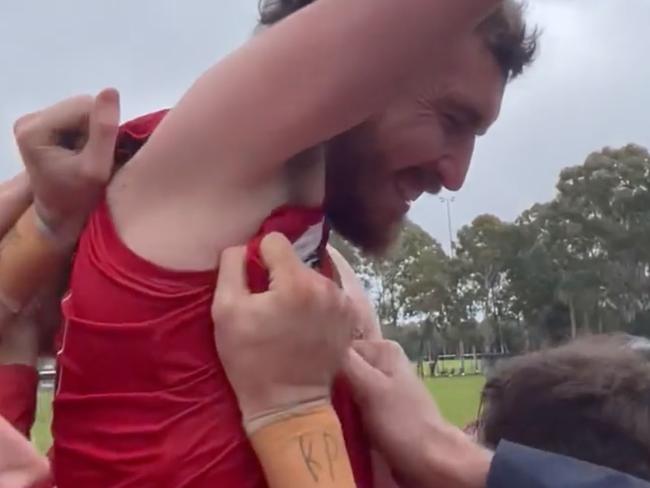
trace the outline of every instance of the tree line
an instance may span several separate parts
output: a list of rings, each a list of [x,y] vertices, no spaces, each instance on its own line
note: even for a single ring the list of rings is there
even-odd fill
[[[583,164],[564,169],[559,176],[553,201],[533,205],[512,222],[505,222],[493,215],[480,215],[456,234],[452,257],[446,254],[439,243],[413,222],[407,222],[401,239],[389,256],[380,259],[364,257],[350,245],[335,236],[334,243],[349,261],[363,281],[374,303],[385,335],[399,341],[412,359],[435,357],[439,354],[462,354],[474,351],[496,354],[514,354],[557,343],[582,334],[618,331],[650,337],[650,156],[647,149],[633,144],[619,149],[606,149],[589,155]]]

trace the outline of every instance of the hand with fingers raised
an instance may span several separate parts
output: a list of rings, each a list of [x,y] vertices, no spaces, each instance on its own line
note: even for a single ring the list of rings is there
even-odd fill
[[[22,311],[42,287],[56,279],[67,267],[67,262],[89,215],[100,199],[112,173],[119,118],[119,96],[116,90],[107,89],[95,97],[85,96],[71,98],[46,109],[23,117],[16,122],[14,130],[18,146],[25,165],[34,204],[26,210],[0,242],[0,330],[4,328],[7,320],[12,320],[14,314]]]
[[[80,96],[71,98],[40,111],[24,116],[15,123],[14,129],[15,137],[29,177],[37,215],[50,233],[63,245],[74,245],[89,213],[93,210],[112,174],[115,143],[117,137],[120,113],[119,94],[115,89],[105,89],[96,96]]]

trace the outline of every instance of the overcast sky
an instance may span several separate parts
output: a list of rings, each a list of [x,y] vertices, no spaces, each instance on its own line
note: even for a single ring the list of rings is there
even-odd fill
[[[551,199],[559,169],[582,162],[588,153],[606,146],[620,146],[632,141],[650,147],[650,29],[650,0],[531,0],[527,16],[544,30],[539,58],[533,69],[509,88],[499,122],[479,142],[465,187],[453,197],[452,212],[454,231],[481,213],[493,213],[508,221],[535,202]],[[57,0],[21,0],[0,2],[0,178],[16,173],[20,167],[11,135],[11,126],[16,117],[71,95],[94,92],[106,86],[116,86],[121,92],[124,119],[174,104],[199,73],[249,37],[256,19],[257,0]],[[448,247],[447,221],[443,203],[436,197],[429,197],[416,204],[411,217]]]

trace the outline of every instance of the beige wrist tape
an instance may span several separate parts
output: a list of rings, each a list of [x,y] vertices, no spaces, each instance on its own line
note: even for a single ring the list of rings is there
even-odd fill
[[[29,302],[41,287],[56,274],[67,259],[68,255],[58,247],[46,230],[42,226],[32,205],[23,214],[13,228],[0,240],[0,300],[14,313],[20,312]]]
[[[250,434],[250,440],[264,470],[269,488],[302,487],[345,488],[355,488],[355,483],[339,420],[331,405],[325,405],[299,413],[295,412],[290,416],[266,425]]]

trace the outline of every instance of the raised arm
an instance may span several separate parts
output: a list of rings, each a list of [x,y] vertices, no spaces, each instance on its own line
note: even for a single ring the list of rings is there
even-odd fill
[[[436,64],[443,60],[455,38],[468,32],[498,4],[498,0],[317,0],[250,41],[206,72],[178,103],[137,157],[139,166],[152,165],[149,174],[164,174],[173,167],[200,172],[209,165],[220,165],[219,171],[235,172],[234,177],[264,177],[293,155],[357,124],[382,107],[398,90],[406,75],[421,63]]]
[[[67,269],[70,255],[87,217],[101,196],[111,174],[119,114],[119,101],[117,91],[105,90],[96,97],[74,97],[42,111],[27,115],[16,123],[14,132],[29,178],[24,173],[0,187],[0,269],[0,334],[5,326],[14,322],[15,315],[21,312],[43,286],[57,280]],[[62,134],[74,136],[65,141]],[[34,195],[34,204],[30,205],[32,191]]]

